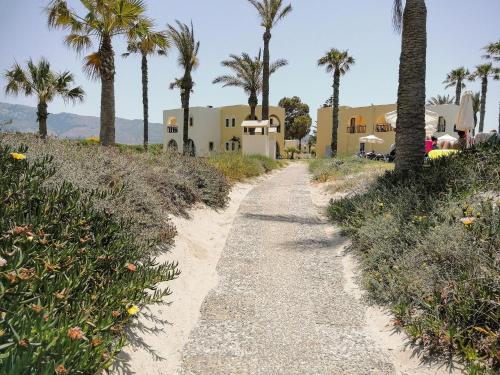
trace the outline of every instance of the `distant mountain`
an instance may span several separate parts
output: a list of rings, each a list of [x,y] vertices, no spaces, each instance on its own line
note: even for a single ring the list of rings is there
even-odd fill
[[[47,122],[49,134],[60,138],[81,139],[99,136],[100,120],[98,117],[88,116],[84,116],[68,113],[61,113],[57,114],[50,114]],[[4,130],[24,132],[38,132],[38,124],[36,121],[36,108],[28,106],[4,103],[0,102],[0,123],[12,119],[13,123],[4,127]],[[116,142],[126,144],[142,144],[143,136],[143,120],[129,120],[116,117]],[[152,144],[163,143],[163,125],[156,123],[149,123],[149,142]]]

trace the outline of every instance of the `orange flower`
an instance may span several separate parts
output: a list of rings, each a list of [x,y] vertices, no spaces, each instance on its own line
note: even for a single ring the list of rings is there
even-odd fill
[[[23,347],[27,347],[28,345],[28,340],[24,339],[22,339],[19,341],[19,345]]]
[[[30,279],[32,275],[33,275],[35,270],[33,268],[27,269],[29,268],[22,268],[19,270],[19,274],[18,277],[22,280],[26,280]]]
[[[64,299],[65,297],[65,295],[64,290],[60,292],[55,292],[54,295],[57,299]]]
[[[126,266],[127,269],[133,272],[135,272],[137,268],[137,266],[131,263],[128,263]]]
[[[112,314],[113,317],[116,318],[120,316],[122,314],[118,311],[113,311]]]
[[[96,347],[102,344],[103,341],[97,338],[93,338],[91,342],[92,346]]]
[[[44,319],[45,322],[47,322],[49,318],[49,316],[48,315],[44,315],[43,319]]]
[[[63,366],[65,365],[59,364],[61,365],[58,365],[55,369],[56,374],[65,374],[67,373],[67,369]]]
[[[9,283],[13,284],[17,282],[17,276],[15,272],[13,270],[5,275],[5,277],[8,281]]]
[[[80,327],[72,327],[74,328],[70,328],[67,333],[68,337],[73,340],[80,340],[84,338],[84,334]]]
[[[461,220],[461,221],[464,225],[469,226],[473,224],[476,219],[477,218],[471,217],[466,217],[462,219]]]
[[[40,313],[43,309],[43,307],[39,305],[32,305],[32,310],[38,313]]]

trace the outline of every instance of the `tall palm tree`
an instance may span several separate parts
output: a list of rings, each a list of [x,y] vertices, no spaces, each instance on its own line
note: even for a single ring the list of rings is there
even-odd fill
[[[177,27],[168,24],[168,34],[171,40],[177,49],[179,54],[178,59],[178,63],[184,70],[184,74],[182,78],[176,80],[171,86],[171,88],[178,87],[181,93],[181,101],[184,112],[183,127],[183,141],[185,154],[193,154],[193,150],[189,141],[189,110],[190,96],[194,85],[191,73],[199,64],[198,55],[200,42],[195,40],[193,24],[189,26],[176,20]]]
[[[149,135],[148,128],[149,123],[148,92],[148,56],[156,54],[161,55],[166,55],[169,47],[169,42],[167,38],[166,33],[162,31],[156,32],[147,27],[136,31],[138,32],[131,36],[128,42],[127,53],[125,53],[121,56],[127,57],[131,54],[139,54],[141,58],[142,88],[143,104],[143,111],[144,131],[143,140],[144,150],[148,148]]]
[[[65,102],[69,101],[74,102],[83,101],[84,95],[84,90],[80,87],[71,87],[74,81],[73,75],[67,71],[60,73],[53,72],[50,68],[50,64],[46,59],[42,58],[36,65],[31,59],[27,62],[27,70],[24,70],[19,64],[15,63],[10,70],[6,71],[5,76],[7,83],[5,90],[6,94],[17,95],[21,93],[27,96],[35,95],[38,99],[37,112],[37,120],[39,124],[39,133],[42,138],[46,138],[47,132],[48,104],[58,96],[62,98]]]
[[[261,52],[259,51],[258,57],[252,58],[246,53],[244,53],[240,56],[230,55],[230,59],[222,62],[222,66],[229,68],[234,72],[234,75],[223,75],[216,78],[213,82],[215,84],[221,83],[225,87],[241,87],[249,96],[248,103],[250,107],[250,119],[256,119],[256,108],[258,104],[258,94],[262,92],[262,78],[263,64],[261,58]],[[280,59],[270,64],[270,74],[275,73],[278,69],[287,65],[288,64],[287,60]]]
[[[85,57],[84,70],[91,78],[101,80],[100,140],[103,145],[113,145],[115,141],[115,102],[114,85],[115,73],[114,52],[112,44],[113,38],[118,35],[132,35],[135,29],[149,25],[150,21],[144,18],[145,7],[142,0],[79,0],[85,9],[86,14],[79,14],[69,7],[66,0],[52,0],[46,10],[48,15],[48,23],[50,27],[68,30],[69,34],[65,39],[66,44],[79,52],[89,49],[95,44],[99,49]]]
[[[445,88],[456,87],[455,104],[460,106],[461,95],[462,89],[466,87],[464,80],[467,79],[470,74],[469,70],[463,67],[458,67],[460,68],[455,69],[448,73],[446,79],[442,84],[446,84]]]
[[[264,44],[263,61],[263,73],[262,96],[262,120],[269,120],[269,80],[271,72],[269,44],[272,36],[271,31],[275,25],[292,11],[292,7],[290,4],[286,5],[284,4],[283,0],[247,0],[256,8],[261,20],[261,26],[265,28],[265,31],[263,35]]]
[[[337,150],[337,144],[339,121],[339,97],[340,77],[348,72],[351,66],[355,63],[355,59],[347,53],[349,51],[343,51],[333,48],[324,56],[318,60],[318,66],[325,66],[328,73],[333,73],[333,98],[332,102],[333,116],[332,139],[331,147],[332,151],[332,157],[336,156]]]
[[[393,22],[396,30],[402,31],[402,44],[400,60],[397,111],[396,145],[397,149],[396,169],[403,171],[419,168],[423,165],[425,154],[425,107],[426,85],[427,17],[427,12],[425,0],[394,0]]]
[[[481,96],[480,92],[477,92],[473,94],[472,98],[472,102],[474,121],[475,126],[474,129],[474,134],[478,123],[477,113],[480,111],[481,105]]]
[[[486,105],[486,99],[488,87],[488,79],[492,78],[496,80],[500,79],[500,68],[495,68],[492,63],[477,65],[475,70],[470,77],[471,80],[481,80],[482,89],[481,90],[481,106],[480,111],[479,132],[482,133],[484,129],[484,124]]]
[[[483,56],[483,58],[490,60],[493,62],[497,62],[500,61],[500,39],[499,41],[492,43],[483,48],[486,52],[486,55]],[[499,110],[498,127],[498,131],[500,135],[500,101],[499,104]]]
[[[446,95],[440,96],[442,95],[438,95],[435,97],[430,98],[427,102],[427,105],[434,105],[453,104],[454,102],[454,98],[449,96],[450,95]]]

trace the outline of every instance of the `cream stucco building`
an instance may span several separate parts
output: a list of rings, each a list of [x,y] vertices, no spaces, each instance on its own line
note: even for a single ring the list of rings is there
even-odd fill
[[[373,151],[384,154],[389,152],[391,145],[395,143],[395,131],[390,124],[386,123],[385,116],[388,113],[396,110],[397,104],[388,104],[386,105],[374,105],[362,107],[350,107],[344,106],[340,107],[339,112],[338,147],[338,156],[344,156],[353,155],[359,152],[362,146],[359,141],[360,138],[372,134],[384,140],[384,144],[364,145],[366,151]],[[332,108],[322,108],[318,110],[318,119],[316,153],[319,158],[331,156],[332,123]],[[426,108],[438,114],[439,118],[436,136],[441,136],[447,134],[458,137],[454,129],[455,120],[459,107],[453,104],[428,106]]]
[[[241,125],[244,121],[249,120],[250,110],[249,105],[237,105],[216,108],[208,107],[190,107],[189,132],[189,138],[193,143],[196,156],[205,157],[218,152],[239,152],[243,149],[252,150],[251,144],[244,145],[243,142],[252,142],[254,138],[248,136],[254,135],[255,131]],[[163,112],[164,132],[164,149],[173,149],[183,152],[183,109],[179,109],[167,110]],[[272,131],[266,131],[267,141],[273,144],[277,156],[281,156],[284,151],[284,123],[285,113],[283,108],[277,107],[270,107],[270,122],[269,127]],[[262,109],[260,105],[256,109],[257,118],[261,117]]]

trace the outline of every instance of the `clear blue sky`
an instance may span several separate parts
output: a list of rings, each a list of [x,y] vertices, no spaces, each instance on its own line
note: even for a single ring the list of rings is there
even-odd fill
[[[284,96],[299,95],[311,108],[311,115],[315,119],[317,109],[331,93],[331,78],[315,64],[325,51],[332,47],[349,50],[356,59],[356,64],[341,82],[341,104],[355,106],[396,102],[400,40],[400,36],[393,31],[391,23],[392,0],[291,0],[295,11],[274,29],[271,44],[271,58],[287,58],[291,64],[277,73],[271,80],[271,103],[275,104]],[[193,21],[196,34],[201,42],[200,67],[194,74],[196,84],[191,104],[195,106],[219,106],[248,102],[241,90],[212,85],[213,78],[225,72],[219,62],[232,53],[248,52],[256,55],[262,43],[262,32],[256,12],[246,0],[146,0],[149,15],[155,18],[158,26],[162,28],[176,19],[186,22]],[[481,47],[500,38],[500,0],[428,0],[428,42],[427,91],[428,97],[446,93],[454,95],[454,89],[445,90],[442,84],[447,72],[461,65],[471,68],[483,61]],[[69,70],[75,73],[77,83],[83,86],[88,95],[84,103],[72,106],[57,100],[49,106],[49,111],[55,113],[64,111],[97,116],[99,112],[100,88],[99,83],[89,81],[81,70],[81,57],[63,45],[64,32],[48,30],[43,8],[49,1],[21,0],[0,0],[1,7],[0,20],[0,70],[4,71],[16,60],[23,63],[27,58],[47,57],[56,70]],[[133,120],[142,116],[140,63],[138,56],[124,59],[119,55],[125,50],[124,40],[116,39],[114,44],[116,53],[116,115]],[[176,52],[172,50],[169,57],[155,57],[150,60],[150,121],[162,122],[162,110],[180,106],[179,92],[168,89],[169,83],[182,72],[176,64]],[[498,104],[500,100],[500,81],[489,84],[486,128],[491,129],[498,126]],[[36,105],[35,98],[7,97],[3,94],[4,82],[2,78],[0,101],[31,105]],[[469,83],[468,88],[479,91],[479,83]],[[72,6],[79,7],[78,0],[69,0]]]

